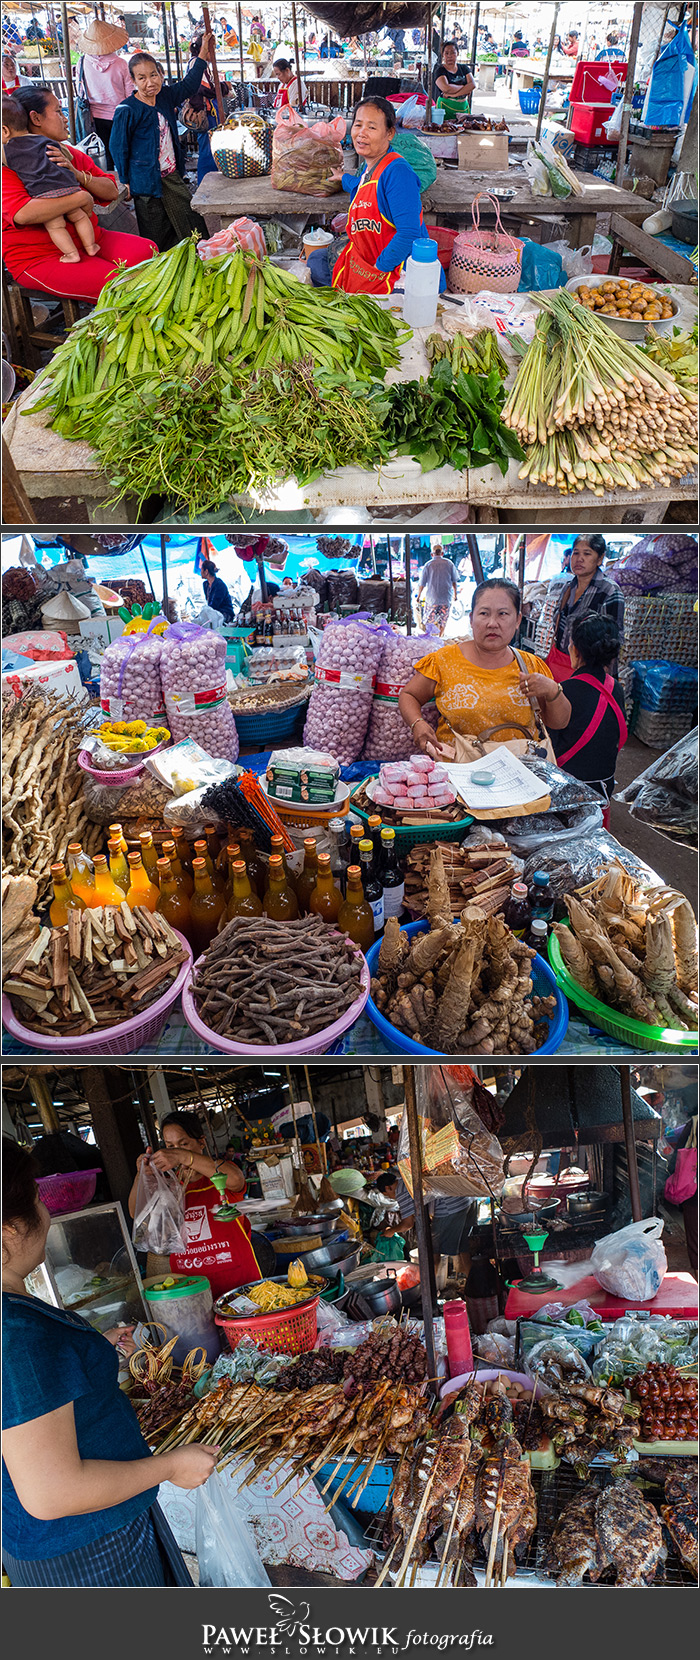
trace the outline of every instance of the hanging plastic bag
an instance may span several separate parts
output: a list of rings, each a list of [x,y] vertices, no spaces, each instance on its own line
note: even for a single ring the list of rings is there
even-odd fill
[[[423,1194],[424,1198],[447,1197],[499,1197],[504,1186],[503,1151],[496,1137],[484,1126],[473,1105],[473,1086],[467,1078],[460,1082],[450,1075],[450,1069],[440,1066],[415,1068],[416,1092],[423,1170]],[[409,1192],[414,1197],[412,1180],[407,1116],[404,1112],[399,1141],[398,1162],[400,1173]]]
[[[662,126],[672,127],[681,125],[688,118],[690,107],[697,82],[697,69],[694,51],[684,23],[672,39],[663,49],[657,58],[652,70],[641,118],[644,125],[655,127]]]
[[[590,1257],[590,1267],[600,1285],[611,1294],[636,1302],[647,1302],[657,1295],[667,1270],[667,1257],[661,1240],[664,1224],[662,1219],[650,1218],[634,1223],[598,1241]]]
[[[560,254],[550,245],[540,245],[528,239],[523,242],[521,273],[518,291],[525,292],[556,288],[566,285],[567,277]]]
[[[186,1248],[185,1227],[185,1191],[172,1172],[158,1170],[149,1158],[145,1158],[139,1168],[132,1238],[137,1249],[164,1255],[179,1253]]]
[[[413,95],[402,104],[396,107],[398,120],[403,128],[417,128],[425,125],[427,104],[425,95]]]
[[[269,1586],[271,1582],[259,1555],[252,1530],[244,1516],[241,1502],[230,1473],[215,1473],[197,1490],[195,1504],[195,1529],[200,1587],[247,1588]]]

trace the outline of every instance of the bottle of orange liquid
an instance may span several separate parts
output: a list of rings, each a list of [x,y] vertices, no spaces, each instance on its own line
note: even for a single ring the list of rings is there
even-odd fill
[[[171,865],[172,874],[176,884],[188,900],[195,888],[193,877],[183,869],[181,862],[177,854],[176,843],[172,840],[165,840],[162,845],[162,852],[161,857],[168,859]]]
[[[126,858],[128,851],[128,845],[124,836],[121,822],[116,822],[109,825],[109,838],[119,840],[121,850]]]
[[[269,862],[269,880],[263,903],[263,909],[266,915],[274,920],[292,920],[298,917],[298,905],[296,896],[288,885],[285,874],[283,860],[280,854],[271,854]]]
[[[138,907],[145,907],[152,911],[157,909],[160,889],[150,879],[142,862],[141,853],[131,853],[127,856],[130,870],[130,884],[127,894],[127,903],[132,910]]]
[[[195,857],[203,859],[213,886],[216,892],[223,894],[226,886],[226,878],[223,873],[216,871],[205,839],[201,838],[194,843]]]
[[[125,897],[124,890],[116,884],[108,867],[107,860],[104,855],[94,855],[95,885],[98,906],[120,906],[124,901]]]
[[[350,865],[347,871],[347,881],[346,894],[338,915],[338,927],[365,952],[375,943],[373,911],[365,899],[360,866]]]
[[[174,824],[171,828],[172,834],[172,838],[175,842],[177,850],[177,855],[184,871],[191,876],[192,872],[192,851],[182,826]]]
[[[166,856],[158,859],[157,868],[159,880],[159,897],[156,908],[171,926],[179,931],[190,943],[191,923],[188,899],[181,887],[176,883],[171,867],[171,862]]]
[[[50,921],[53,927],[60,928],[67,924],[69,910],[75,910],[82,911],[86,908],[84,900],[75,893],[67,874],[65,864],[61,862],[57,862],[51,865],[51,875],[53,887],[53,897],[49,910]]]
[[[67,867],[70,883],[74,893],[83,900],[85,906],[89,908],[96,906],[98,902],[96,896],[93,863],[83,851],[80,842],[72,842],[67,849]]]
[[[245,861],[251,886],[263,900],[267,886],[267,868],[256,847],[252,830],[242,826],[237,832],[237,837],[241,850],[241,854]]]
[[[227,920],[231,921],[235,916],[260,916],[263,911],[263,904],[258,895],[252,891],[245,862],[242,858],[237,858],[231,863],[232,877],[232,894],[227,907]]]
[[[342,903],[342,896],[339,888],[334,882],[331,867],[330,854],[320,854],[318,858],[318,874],[316,884],[309,899],[309,910],[314,914],[320,915],[326,922],[333,923],[337,921]]]
[[[318,860],[316,839],[312,837],[304,837],[304,862],[302,870],[296,881],[296,890],[300,915],[305,915],[309,913],[310,907],[310,897],[316,885],[318,870]]]
[[[233,865],[242,858],[240,847],[236,840],[231,840],[227,845],[226,851],[227,859],[227,883],[225,891],[225,895],[228,904],[233,896],[234,888]]]
[[[115,838],[108,841],[109,867],[114,883],[122,890],[122,897],[127,895],[130,884],[130,870],[127,859],[121,849],[119,840]]]
[[[193,860],[194,892],[190,901],[191,943],[196,961],[201,954],[205,952],[217,932],[220,920],[225,910],[225,903],[223,895],[215,890],[204,858],[197,857]]]
[[[142,862],[150,881],[157,885],[158,879],[158,854],[150,830],[139,833],[139,839]]]
[[[292,892],[296,894],[296,884],[298,879],[291,870],[288,863],[285,852],[283,839],[281,835],[273,835],[271,838],[271,855],[281,856],[287,883]]]

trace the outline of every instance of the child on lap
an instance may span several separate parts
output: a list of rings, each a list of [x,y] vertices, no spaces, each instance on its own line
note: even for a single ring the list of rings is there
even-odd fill
[[[41,135],[30,133],[27,113],[14,98],[2,98],[2,134],[4,163],[15,171],[31,198],[65,198],[64,212],[47,221],[44,228],[59,251],[62,264],[80,262],[81,253],[76,247],[66,221],[73,225],[85,252],[90,256],[98,255],[99,250],[90,213],[93,203],[90,193],[82,189],[76,190],[66,179],[66,171],[46,153],[54,142]]]

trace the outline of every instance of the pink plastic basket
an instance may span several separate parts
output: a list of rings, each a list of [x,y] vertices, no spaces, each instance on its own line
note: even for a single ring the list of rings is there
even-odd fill
[[[144,759],[127,768],[108,771],[96,769],[92,764],[90,752],[84,749],[79,752],[78,759],[78,765],[89,774],[98,784],[116,787],[123,787],[134,781],[144,769],[145,760],[170,744],[171,738],[162,741],[144,755]]]
[[[343,1016],[331,1026],[323,1029],[312,1037],[277,1047],[237,1043],[219,1036],[201,1020],[197,1013],[189,979],[182,992],[182,1009],[187,1023],[195,1034],[217,1051],[223,1053],[249,1056],[261,1060],[278,1060],[282,1052],[285,1056],[324,1053],[353,1025],[363,1011],[369,995],[370,985],[370,970],[360,951],[355,954],[362,958],[362,989],[360,994]],[[195,965],[195,970],[204,961],[202,955]]]
[[[49,1036],[28,1029],[17,1020],[12,1011],[9,998],[2,994],[2,1022],[10,1033],[32,1049],[50,1053],[66,1053],[117,1054],[132,1053],[155,1039],[161,1031],[167,1015],[183,991],[192,969],[192,953],[184,937],[174,930],[187,953],[187,959],[181,966],[174,982],[164,994],[141,1013],[131,1017],[118,1025],[80,1036],[58,1037]]]
[[[87,1206],[94,1196],[97,1178],[102,1172],[98,1169],[65,1173],[59,1173],[38,1179],[37,1186],[40,1197],[52,1215],[59,1215]]]

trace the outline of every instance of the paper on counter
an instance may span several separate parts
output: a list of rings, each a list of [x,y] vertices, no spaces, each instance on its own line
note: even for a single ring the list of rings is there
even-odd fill
[[[450,781],[457,793],[468,808],[495,810],[502,808],[506,813],[509,809],[540,799],[546,792],[542,781],[525,766],[504,744],[484,756],[470,763],[444,763]],[[486,771],[494,773],[494,783],[488,786],[476,785],[472,782],[472,773]]]

